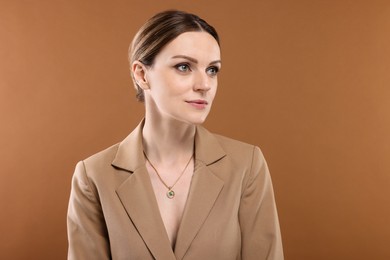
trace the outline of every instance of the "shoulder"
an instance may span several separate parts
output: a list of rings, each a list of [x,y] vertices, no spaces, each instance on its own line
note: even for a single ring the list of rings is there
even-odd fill
[[[75,176],[80,175],[82,171],[83,175],[89,180],[90,184],[94,183],[96,184],[102,182],[102,183],[107,182],[107,178],[111,177],[115,177],[115,174],[113,174],[114,168],[112,165],[112,163],[118,150],[119,144],[116,144],[94,154],[79,162],[76,167]]]
[[[131,171],[136,167],[139,166],[139,162],[143,160],[142,135],[142,128],[143,120],[134,130],[121,141],[97,153],[96,153],[84,160],[85,166],[93,167],[101,169],[105,169],[108,167],[111,169],[115,167]]]
[[[86,165],[91,166],[102,166],[106,164],[112,165],[111,164],[114,159],[119,147],[119,143],[117,143],[105,149],[94,154],[83,160]]]
[[[231,184],[238,183],[241,187],[236,189],[239,190],[244,191],[248,185],[256,180],[265,183],[268,175],[269,175],[266,161],[259,147],[258,146],[217,134],[210,133],[210,135],[207,140],[214,139],[217,144],[225,154],[215,163],[209,165],[210,169],[220,178],[225,181],[226,184]]]
[[[238,162],[245,164],[252,161],[254,157],[261,158],[263,157],[259,147],[258,146],[241,141],[215,133],[210,132],[206,128],[199,126],[197,129],[197,136],[196,149],[200,148],[200,152],[205,156],[202,157],[208,157],[221,158],[222,153]],[[217,156],[213,155],[217,154]]]
[[[232,149],[237,150],[235,149],[246,150],[250,150],[254,148],[254,145],[238,140],[227,137],[222,135],[216,134],[213,133],[214,137],[216,138],[223,148],[228,149],[228,150]]]
[[[251,165],[255,162],[259,163],[265,162],[263,154],[261,150],[258,146],[234,139],[221,135],[217,134],[213,134],[216,139],[229,158],[239,164]]]

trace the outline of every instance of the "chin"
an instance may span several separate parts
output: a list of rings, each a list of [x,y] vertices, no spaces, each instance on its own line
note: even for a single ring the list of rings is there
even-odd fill
[[[200,117],[195,118],[188,120],[191,124],[198,125],[200,125],[204,123],[207,117],[207,114],[206,116]]]
[[[190,113],[186,115],[182,114],[174,117],[175,119],[179,121],[184,122],[191,125],[200,125],[204,123],[209,113],[194,113],[190,114]],[[203,112],[205,112],[204,110]]]
[[[191,123],[194,125],[199,125],[203,124],[205,120],[201,120],[197,121]]]

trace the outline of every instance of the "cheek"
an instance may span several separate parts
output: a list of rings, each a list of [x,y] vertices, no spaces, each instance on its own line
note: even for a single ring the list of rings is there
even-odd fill
[[[193,83],[193,79],[190,77],[186,77],[174,75],[168,79],[166,82],[168,90],[171,95],[181,95],[186,93],[191,90],[192,90]]]
[[[158,90],[156,91],[162,92],[165,94],[173,95],[177,95],[183,93],[188,90],[189,87],[191,87],[192,81],[191,77],[186,77],[180,76],[175,73],[171,71],[165,71],[164,73],[160,73],[158,76],[153,78],[153,86],[157,86]]]
[[[172,81],[169,76],[168,76],[164,73],[155,73],[149,77],[149,83],[150,91],[151,95],[155,98],[161,98],[165,96],[168,96],[172,94],[172,88],[171,90],[172,82]]]
[[[217,78],[214,83],[215,84],[210,91],[212,93],[210,93],[212,97],[212,99],[214,99],[216,95],[218,87],[218,85]]]

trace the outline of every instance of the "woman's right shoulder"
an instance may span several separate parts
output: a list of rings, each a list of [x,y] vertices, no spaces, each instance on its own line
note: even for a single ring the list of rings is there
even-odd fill
[[[119,144],[121,143],[117,143],[115,144],[88,157],[83,160],[85,164],[91,165],[95,164],[99,164],[107,162],[111,163],[114,159],[119,147]]]
[[[119,147],[119,143],[117,143],[86,158],[80,161],[78,164],[83,164],[84,170],[87,175],[88,176],[93,178],[98,176],[105,172],[112,170],[112,163],[115,157]]]

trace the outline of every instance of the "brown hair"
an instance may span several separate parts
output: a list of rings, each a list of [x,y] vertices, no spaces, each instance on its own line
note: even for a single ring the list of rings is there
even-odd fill
[[[193,14],[175,10],[168,10],[155,15],[144,24],[139,30],[132,41],[129,51],[129,57],[130,67],[136,59],[147,66],[152,66],[156,56],[162,49],[165,46],[181,34],[186,32],[197,31],[204,31],[212,35],[219,45],[219,37],[215,29],[205,21],[196,15]],[[134,79],[133,71],[132,73],[132,77],[134,85],[137,91],[136,97],[138,101],[144,102],[144,94],[142,88],[140,88]]]

